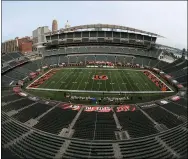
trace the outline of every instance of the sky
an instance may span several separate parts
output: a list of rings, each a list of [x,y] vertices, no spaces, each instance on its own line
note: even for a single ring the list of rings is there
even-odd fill
[[[68,19],[70,25],[73,26],[89,24],[95,24],[99,23],[104,24],[108,24],[121,25],[155,33],[163,36],[166,38],[158,38],[157,43],[174,47],[182,49],[183,48],[187,48],[187,1],[131,1],[89,1],[58,1],[39,1],[41,2],[33,1],[28,1],[24,2],[18,1],[2,1],[2,41],[13,39],[16,37],[32,36],[32,31],[41,26],[49,26],[50,30],[52,26],[52,20],[55,19],[58,21],[58,29],[63,28]]]

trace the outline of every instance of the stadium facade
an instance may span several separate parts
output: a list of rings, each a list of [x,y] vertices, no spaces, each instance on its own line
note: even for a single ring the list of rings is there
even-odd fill
[[[155,43],[158,38],[163,38],[160,35],[132,28],[122,26],[102,24],[92,24],[72,27],[68,27],[52,32],[44,33],[41,41],[35,41],[41,54],[37,54],[30,59],[19,53],[13,53],[2,55],[2,151],[3,157],[10,158],[111,158],[117,159],[126,158],[175,158],[179,159],[183,158],[187,158],[187,81],[187,61],[184,57],[177,59],[172,53]]]

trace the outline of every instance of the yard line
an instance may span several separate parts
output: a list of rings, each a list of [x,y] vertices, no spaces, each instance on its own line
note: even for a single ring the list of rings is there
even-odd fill
[[[55,77],[56,75],[57,77],[57,74],[55,74],[47,80],[42,84],[41,83],[42,87],[42,88],[46,87],[50,88],[48,84],[49,84],[50,81],[51,83],[51,79]],[[53,69],[52,68],[52,70],[53,70]],[[56,73],[57,73],[57,72],[56,71]],[[58,77],[59,77],[60,76],[58,76]]]
[[[131,92],[132,91],[135,89],[132,87],[132,85],[129,80],[124,73],[126,72],[123,70],[123,75],[126,79],[129,84],[132,88]],[[126,88],[128,92],[128,88],[126,86]],[[131,79],[132,81],[132,78]],[[138,87],[137,86],[137,88],[138,88]]]
[[[140,91],[144,91],[142,89],[140,89],[140,87],[137,85],[140,84],[140,82],[136,82],[136,85],[137,87]],[[132,73],[130,73],[133,74],[134,77],[137,77],[137,76],[135,76],[135,74]],[[141,83],[142,83],[142,82]]]
[[[106,81],[105,79],[105,88],[107,92],[106,83],[107,79]]]
[[[91,90],[93,90],[93,88],[94,78],[92,82],[92,86]],[[95,71],[94,76],[96,73],[96,69],[95,67]]]
[[[85,82],[85,85],[84,90],[85,90],[87,85],[89,82],[88,81],[90,78],[90,76],[92,72],[89,72],[88,79],[87,77],[87,82]]]
[[[119,76],[120,76],[123,83],[128,83],[124,81],[119,71],[118,72]],[[126,91],[127,89],[126,84],[122,84],[125,89]],[[125,86],[124,87],[124,85],[125,85]]]
[[[82,84],[82,81],[83,81],[85,75],[85,73],[84,73],[84,75],[83,75],[80,73],[82,75],[82,78],[81,81],[80,80],[77,89],[76,90],[78,90],[80,86],[80,84]],[[85,71],[84,71],[85,72]],[[80,75],[79,76],[80,76]]]
[[[64,75],[60,78],[59,79],[56,83],[53,88],[55,88],[55,87],[59,82],[60,80],[61,82],[62,78],[64,78],[66,75],[67,74],[70,72],[66,71],[66,74],[63,69],[63,72],[59,73]],[[59,75],[58,76],[59,78]]]
[[[66,80],[69,76],[66,76],[68,73],[69,75],[73,72],[71,71],[69,72],[68,70],[58,81],[55,85],[56,86],[62,79],[62,77],[63,79],[65,75],[66,79],[65,77]],[[60,89],[63,84],[60,84],[60,88],[59,86]],[[73,71],[74,71],[74,70],[73,69]]]
[[[66,81],[67,79],[71,79],[67,82],[69,83],[66,83],[66,90],[72,80],[74,80],[74,78],[69,78],[70,76],[70,74],[69,74],[67,78],[66,77]],[[75,71],[74,69],[71,73],[71,74]],[[77,70],[76,72],[78,72]],[[69,88],[68,87],[68,89],[69,89]]]
[[[111,81],[112,78],[111,77],[111,71],[109,71],[111,84],[112,86],[113,91],[114,91],[112,79]]]
[[[120,85],[119,87],[119,82],[115,74],[116,81],[118,85],[119,89],[119,91],[122,91]]]
[[[148,83],[144,85],[147,85],[149,89],[147,90],[152,91],[153,90],[153,87],[150,87],[151,85],[149,86]],[[146,82],[145,79],[143,78],[143,75],[145,76],[145,74],[140,75],[142,76],[142,77],[140,77],[145,82]],[[147,78],[148,78],[148,77]],[[150,79],[149,79],[150,80]],[[150,81],[149,81],[150,82]]]
[[[141,79],[143,82],[140,82],[143,87],[144,89],[144,90],[148,90],[146,89],[145,88],[147,87],[143,86],[144,85],[141,83],[145,83],[146,81],[147,80],[143,79],[142,73],[139,77],[138,73],[135,73],[138,75],[139,79]],[[149,88],[148,91],[152,91],[153,89],[148,86],[148,84],[145,85]],[[140,77],[141,75],[142,77]]]
[[[76,84],[78,82],[76,82],[78,78],[81,74],[82,73],[80,73],[75,80]],[[75,83],[73,83],[72,88],[71,86],[70,91],[74,86]]]

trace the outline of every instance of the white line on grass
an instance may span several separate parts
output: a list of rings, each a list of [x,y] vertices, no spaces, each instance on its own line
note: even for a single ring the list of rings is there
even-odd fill
[[[112,79],[111,75],[111,71],[109,72],[110,76],[110,79],[111,83],[113,83],[111,79]],[[112,85],[113,92],[114,91],[113,84],[110,85]]]
[[[118,91],[97,91],[83,90],[75,90],[61,89],[54,89],[40,88],[29,88],[27,89],[38,90],[53,91],[59,91],[74,92],[78,92],[93,93],[103,93],[101,92],[108,93],[135,93],[133,94],[138,93],[144,93],[142,94],[147,93],[165,93],[174,92],[172,91],[120,91],[122,92]]]
[[[133,91],[134,89],[132,86],[132,85],[129,80],[125,74],[124,70],[123,72],[123,76],[127,79],[126,80],[129,84],[132,89]],[[126,87],[127,92],[128,90],[128,88]],[[128,74],[130,74],[129,72]]]
[[[121,87],[119,86],[119,82],[115,74],[116,81],[120,91],[121,91]]]
[[[31,86],[29,85],[31,85],[36,82],[36,81],[44,76],[52,70],[51,68],[50,70],[45,73],[41,76],[39,77],[31,83],[25,88],[29,89],[27,88]]]
[[[55,86],[59,84],[59,81],[61,83],[60,86],[60,88],[63,83],[62,84],[61,81],[62,79],[65,80],[62,78],[66,77],[67,74],[72,73],[67,71],[66,73],[62,72],[60,72],[64,74],[63,75],[56,83],[53,88],[55,88]],[[64,81],[64,83],[65,83],[65,82]]]
[[[84,78],[85,74],[83,75],[81,72],[78,76],[78,78],[81,74],[82,78],[80,82],[79,80],[79,83],[77,89],[78,90],[80,86],[80,83],[81,85]]]
[[[124,88],[125,88],[126,91],[127,89],[126,84],[121,75],[119,71],[118,72],[118,73],[123,83],[122,83]],[[124,74],[123,72],[122,74]],[[125,86],[124,87],[124,85],[125,85]]]
[[[90,77],[91,79],[90,75],[91,77],[91,73],[90,71],[87,79],[87,83],[86,81],[85,84],[84,91],[86,88],[87,84],[89,84],[89,82],[88,81]]]
[[[143,89],[147,91],[147,88],[142,84],[145,83],[145,80],[141,77],[140,76],[138,73],[135,73],[134,76],[140,79],[139,82],[139,86],[140,84],[143,88]],[[150,91],[150,86],[149,89]],[[152,90],[152,89],[151,88],[151,90]]]
[[[95,80],[93,78],[92,84],[92,86],[91,91],[93,88],[93,84]],[[95,71],[94,76],[96,73],[96,69],[95,67]]]
[[[73,75],[71,75],[72,73],[72,72],[67,76],[66,80],[69,79],[70,79],[68,83],[66,83],[66,87],[68,87],[68,86],[74,78],[70,77],[72,78],[69,77]],[[74,73],[74,70],[73,71]]]
[[[144,78],[143,77],[144,74],[145,76],[144,72],[142,76],[141,74],[142,77],[139,76],[139,77],[143,82],[144,83],[146,82]],[[147,89],[152,91],[154,89],[147,84],[145,84],[149,89]],[[148,77],[147,76],[147,78],[148,78]],[[149,78],[149,80],[150,80],[150,79]]]
[[[175,92],[167,85],[160,79],[154,74],[150,71],[146,70],[149,72],[159,80],[167,87],[173,92]]]

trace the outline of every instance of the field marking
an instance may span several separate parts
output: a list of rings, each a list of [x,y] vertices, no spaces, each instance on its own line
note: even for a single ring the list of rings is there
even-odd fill
[[[88,74],[87,82],[85,82],[85,87],[84,87],[84,91],[86,89],[87,84],[89,84],[89,82],[88,81],[92,73],[92,72],[89,72],[89,74]],[[88,83],[86,84],[86,83]]]
[[[115,78],[117,82],[117,86],[118,85],[120,92],[121,90],[121,86],[120,88],[119,83],[115,74]],[[116,73],[117,75],[118,70]]]
[[[74,78],[71,78],[68,82],[68,84],[67,82],[65,87],[68,87],[72,80],[74,80]],[[69,79],[70,76],[73,76],[71,75],[74,71],[75,70],[71,71],[67,77],[66,76],[66,80]]]
[[[106,91],[99,91],[99,90],[97,91],[92,90],[93,89],[94,79],[92,82],[92,86],[91,92],[115,92],[113,93],[118,92],[124,92],[128,93],[137,92],[138,94],[138,91],[127,91],[129,90],[123,91],[114,91],[113,84],[111,86],[113,89],[113,91],[107,91],[106,85],[105,87]],[[61,73],[63,73],[63,77],[61,77],[55,85],[59,84],[59,82],[65,75],[67,80],[68,77],[70,77],[70,75],[74,73],[73,71],[78,69],[74,69],[72,68],[70,72],[65,69],[65,72],[62,68],[63,72]],[[123,77],[124,75],[128,82],[129,84],[131,82],[126,78],[128,78],[125,74],[125,73],[126,69],[101,69],[104,70],[109,70],[110,78],[112,74],[112,72],[110,71],[115,70],[123,70],[119,72],[120,75],[120,72],[123,72]],[[46,74],[52,70],[51,68],[49,71],[48,71],[44,74],[31,83],[25,88],[28,89],[35,89],[33,88],[29,88],[29,86],[35,82],[37,80],[41,78],[46,75]],[[167,86],[169,85],[167,85],[160,79],[151,72],[147,70],[144,71],[146,71],[150,72],[153,75],[166,86],[169,88],[170,91],[165,91],[168,92],[175,92],[172,89]],[[77,88],[77,91],[80,91],[89,92],[86,90],[85,89],[88,85],[85,84],[85,85],[84,90],[78,90]],[[72,90],[64,89],[54,89],[56,90],[71,91],[72,93]],[[149,94],[151,92],[163,93],[163,91],[149,91]],[[144,70],[137,70],[129,69],[127,70],[138,71],[143,72]],[[52,78],[55,76],[53,76],[50,78],[49,77],[49,82],[51,81],[50,85],[51,85],[54,80],[53,81],[51,80],[50,79]],[[139,90],[139,92],[142,92],[138,86],[138,84],[136,84],[136,86]],[[133,72],[126,72],[128,74],[133,74],[135,76]],[[95,75],[97,70],[101,70],[95,68]],[[88,80],[89,78],[92,74],[89,74],[88,76]],[[61,82],[61,87],[62,85],[66,82]],[[43,88],[37,88],[38,90],[43,89]],[[48,88],[44,88],[44,89],[45,90],[49,89]],[[80,75],[81,74],[82,76],[82,73],[78,74]],[[83,77],[85,77],[84,75],[82,78],[83,81]],[[132,84],[129,85],[132,87]],[[100,85],[99,84],[99,88],[100,90]],[[117,78],[116,76],[116,80],[117,82]],[[127,83],[127,82],[123,82],[123,83]],[[148,92],[148,91],[144,91],[144,92]],[[112,82],[111,77],[111,84]],[[71,79],[69,82],[69,84],[71,80],[72,81]],[[83,68],[78,68],[81,69]],[[143,81],[143,76],[142,79]],[[119,84],[118,85],[120,88]],[[127,86],[126,84],[124,85]],[[60,68],[59,70],[61,70]],[[140,76],[139,78],[141,78]],[[50,90],[52,90],[51,88]],[[122,76],[121,77],[122,79]],[[147,86],[148,88],[148,85]]]
[[[118,72],[119,76],[120,76],[123,83],[121,84],[125,83],[125,82],[122,77],[119,71]],[[128,91],[127,86],[126,88],[126,84],[122,86]],[[124,72],[121,73],[124,74]]]
[[[92,82],[92,86],[91,91],[93,88],[94,78]],[[96,74],[96,70],[95,68],[95,73],[93,74]]]
[[[137,77],[141,80],[139,80],[139,84],[142,86],[144,91],[147,91],[147,88],[142,84],[146,82],[143,78],[140,77],[138,73],[135,74],[133,74],[133,76]],[[149,90],[151,90],[153,89],[149,89],[151,88],[149,87],[148,86]],[[143,73],[142,71],[141,73]],[[135,75],[136,75],[137,76],[135,76]],[[142,82],[141,83],[141,81],[142,81]],[[137,82],[137,84],[138,84],[138,83]],[[139,88],[140,88],[140,87],[139,86]]]
[[[111,76],[111,71],[109,72],[110,74],[110,78],[111,83],[109,83],[112,85],[113,92],[114,91],[113,84],[111,84],[112,82],[113,83],[111,79],[112,79]]]
[[[129,79],[125,74],[125,71],[123,69],[123,76],[125,77],[129,84],[132,89],[133,91],[134,89],[131,83],[130,83]],[[129,75],[131,73],[127,72],[129,73],[126,73],[127,74]],[[137,86],[135,87],[139,88]],[[127,87],[126,88],[128,91]],[[139,90],[140,89],[138,89],[138,90]]]
[[[75,80],[76,81],[77,81],[78,77],[81,75],[79,74]],[[72,89],[73,88],[75,83],[73,83],[72,87],[69,89]],[[74,74],[73,76],[75,77],[74,71],[73,73],[72,71],[71,74]],[[76,82],[76,83],[77,83],[78,82]]]
[[[125,70],[138,71],[147,71],[147,69],[131,69],[123,68],[119,69],[113,68],[62,68],[65,69],[81,69],[94,70],[98,69],[99,70],[112,70],[110,71],[117,70]]]
[[[61,79],[64,78],[69,72],[64,73],[66,72],[61,72],[61,74],[64,74],[62,76],[57,82],[54,86],[53,88],[60,82],[61,84],[60,83],[60,87],[61,87],[63,83],[67,83],[65,82],[62,83],[59,81],[63,80]]]
[[[174,92],[171,88],[160,79],[154,74],[150,71],[148,69],[147,71],[149,72],[159,80],[167,87],[173,92]]]
[[[78,77],[81,75],[82,75],[82,78],[78,85],[77,90],[79,89],[80,85],[81,83],[82,85],[82,82],[86,73],[85,73],[83,76],[81,72]],[[84,70],[84,72],[85,72],[85,71]]]
[[[26,88],[27,90],[30,86],[31,85],[36,82],[36,81],[44,76],[52,70],[51,68],[50,70],[45,73],[41,76],[39,77],[27,86]]]
[[[107,93],[130,93],[134,94],[139,93],[145,94],[143,93],[153,93],[151,94],[156,93],[164,93],[175,92],[173,91],[97,91],[83,90],[74,90],[60,89],[54,89],[40,88],[26,88],[29,89],[38,90],[53,91],[59,91],[74,92],[89,93],[104,93],[102,92]]]
[[[141,91],[143,90],[137,85],[141,82],[139,82],[139,83],[136,81],[133,82],[137,82],[133,84],[136,85],[136,86],[140,92]],[[132,77],[133,75],[134,79],[136,77],[138,77],[134,75],[136,74],[130,73]],[[144,90],[142,91],[146,91],[144,87]]]
[[[153,86],[150,85],[152,84],[147,83],[147,85],[146,86],[150,89],[148,90],[153,90]],[[141,73],[143,73],[142,76],[143,77],[139,77],[143,80],[141,81],[145,81],[144,76],[146,76],[143,72]],[[155,85],[155,87],[159,88],[153,83],[153,82],[151,83]],[[151,81],[150,78],[149,80]],[[149,77],[147,77],[147,78],[148,78]]]
[[[107,80],[105,80],[105,88],[106,92],[107,90],[106,84]],[[106,74],[107,74],[106,70],[105,73]]]

